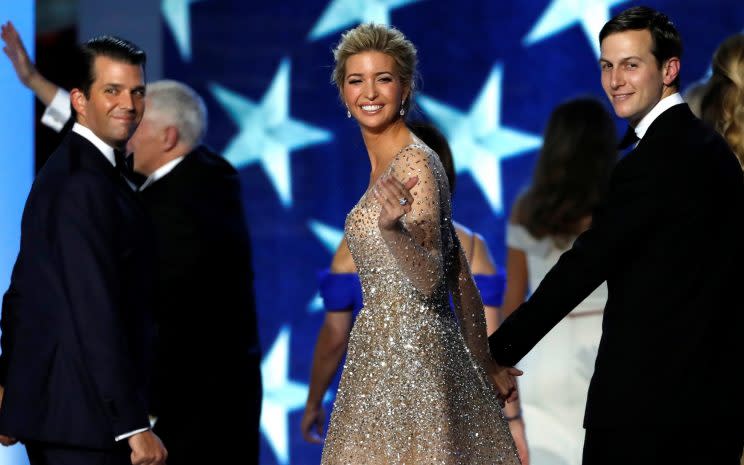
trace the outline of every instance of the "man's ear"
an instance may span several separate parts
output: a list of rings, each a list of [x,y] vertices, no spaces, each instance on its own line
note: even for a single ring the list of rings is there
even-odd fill
[[[71,103],[76,113],[84,117],[86,116],[86,109],[87,99],[82,91],[77,88],[71,89],[70,97]]]
[[[670,86],[675,80],[678,76],[680,71],[680,59],[677,57],[672,57],[667,60],[664,64],[662,71],[663,71],[663,81],[666,86]]]
[[[167,152],[171,150],[178,145],[180,139],[180,135],[178,129],[174,126],[166,126],[164,134],[165,134],[164,141],[164,147]]]

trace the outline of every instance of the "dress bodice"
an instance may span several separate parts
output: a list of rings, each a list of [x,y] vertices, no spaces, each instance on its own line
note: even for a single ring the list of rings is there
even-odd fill
[[[400,296],[405,295],[415,299],[435,299],[446,303],[447,294],[444,257],[448,256],[452,246],[451,230],[445,225],[450,216],[449,190],[444,170],[436,154],[425,145],[411,144],[400,150],[392,160],[384,175],[390,174],[402,182],[415,175],[420,179],[411,191],[414,198],[412,211],[401,219],[402,226],[409,231],[414,241],[430,257],[422,260],[414,250],[407,250],[403,257],[396,258],[382,238],[378,225],[381,206],[372,193],[372,188],[368,189],[348,215],[345,224],[345,233],[354,262],[357,268],[363,291],[365,306],[388,298],[392,294]],[[435,290],[425,297],[421,287]],[[408,262],[403,267],[401,261]]]

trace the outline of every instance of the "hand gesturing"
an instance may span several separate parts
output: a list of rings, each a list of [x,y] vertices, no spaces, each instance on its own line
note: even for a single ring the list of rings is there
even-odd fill
[[[36,70],[32,62],[17,31],[11,22],[7,22],[1,26],[0,36],[5,43],[3,50],[10,59],[17,75],[19,79],[24,85],[29,86],[30,81]]]
[[[378,225],[381,231],[389,230],[393,230],[401,217],[411,211],[411,206],[414,201],[413,197],[410,191],[418,182],[418,177],[414,176],[410,178],[405,183],[402,183],[390,175],[386,175],[379,178],[373,189],[375,197],[382,206],[378,222]]]

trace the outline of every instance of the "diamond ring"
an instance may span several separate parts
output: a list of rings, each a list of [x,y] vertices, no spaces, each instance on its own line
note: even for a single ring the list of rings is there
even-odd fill
[[[404,197],[403,197],[398,200],[400,205],[403,206],[405,206],[408,202],[408,200]]]

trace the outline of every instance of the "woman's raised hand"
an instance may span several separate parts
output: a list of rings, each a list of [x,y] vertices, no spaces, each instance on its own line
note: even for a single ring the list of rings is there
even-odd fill
[[[378,222],[379,227],[381,231],[390,231],[396,228],[400,218],[411,211],[414,200],[410,190],[418,183],[418,177],[414,176],[410,178],[403,184],[391,175],[384,175],[379,178],[373,188],[374,196],[382,206]]]

